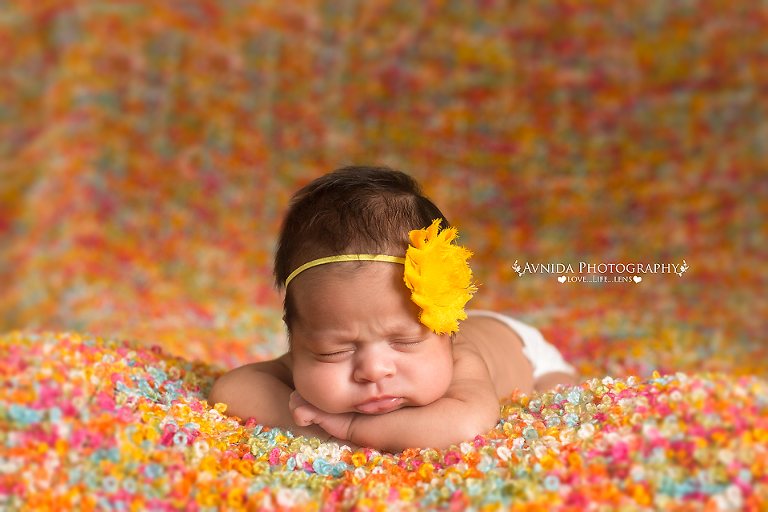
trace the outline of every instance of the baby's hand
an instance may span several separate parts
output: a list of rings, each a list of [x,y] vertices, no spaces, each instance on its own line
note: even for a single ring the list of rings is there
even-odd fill
[[[293,391],[290,396],[289,407],[292,414],[297,425],[302,426],[307,426],[313,424],[317,424],[334,437],[345,440],[349,439],[350,426],[354,417],[354,413],[346,413],[334,414],[323,411],[306,401],[297,391]]]

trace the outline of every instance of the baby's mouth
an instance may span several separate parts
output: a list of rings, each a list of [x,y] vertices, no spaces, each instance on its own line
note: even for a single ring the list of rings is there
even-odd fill
[[[354,407],[357,411],[366,414],[374,414],[386,412],[393,409],[401,404],[403,401],[403,397],[376,397]]]

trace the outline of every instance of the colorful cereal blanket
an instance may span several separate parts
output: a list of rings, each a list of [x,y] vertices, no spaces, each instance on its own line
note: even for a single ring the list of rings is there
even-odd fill
[[[768,16],[760,2],[679,1],[609,2],[535,1],[527,2],[267,1],[38,0],[5,3],[0,16],[0,510],[413,510],[768,510],[768,294],[768,179]],[[481,289],[469,306],[508,313],[539,328],[580,371],[579,385],[502,401],[502,421],[493,431],[441,452],[417,447],[395,454],[361,450],[355,453],[227,415],[205,399],[215,378],[238,365],[274,357],[286,349],[281,299],[272,287],[271,262],[280,219],[292,193],[312,179],[346,164],[388,164],[414,175],[459,231]]]
[[[245,422],[223,416],[224,406],[211,407],[204,399],[217,373],[208,366],[168,355],[158,348],[70,333],[10,334],[2,338],[2,374],[6,380],[2,420],[4,442],[0,494],[9,508],[49,509],[216,510],[223,508],[255,510],[443,509],[579,510],[595,504],[615,509],[722,510],[765,510],[768,505],[768,382],[762,379],[712,374],[655,375],[648,379],[591,379],[577,386],[527,396],[516,394],[502,402],[502,420],[493,431],[442,451],[416,448],[395,454],[345,448],[258,425],[252,418]]]

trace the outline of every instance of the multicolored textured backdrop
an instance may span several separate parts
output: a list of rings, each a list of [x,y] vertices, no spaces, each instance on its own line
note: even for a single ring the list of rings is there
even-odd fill
[[[767,259],[768,173],[768,10],[757,3],[706,0],[678,2],[343,2],[87,1],[12,1],[0,16],[0,333],[0,507],[39,509],[268,509],[489,508],[582,510],[590,502],[625,509],[768,509]],[[353,453],[250,422],[227,420],[205,400],[213,380],[228,368],[276,355],[285,349],[279,297],[272,287],[270,264],[281,214],[294,190],[323,173],[352,164],[387,164],[414,175],[461,233],[461,242],[476,252],[471,262],[482,289],[470,305],[504,311],[538,326],[582,372],[580,387],[504,401],[499,428],[453,449]],[[685,273],[582,273],[581,263],[681,264],[689,265]],[[516,273],[518,265],[571,265],[575,273]],[[605,276],[610,282],[558,282],[563,277]]]

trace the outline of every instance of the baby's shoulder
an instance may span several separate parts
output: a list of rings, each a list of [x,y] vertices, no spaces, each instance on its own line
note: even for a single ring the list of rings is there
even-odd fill
[[[270,374],[274,376],[287,385],[292,388],[294,388],[293,381],[293,360],[290,352],[289,352],[273,360],[256,363],[255,370]]]
[[[216,395],[224,388],[247,388],[253,384],[260,382],[261,376],[266,375],[273,376],[293,389],[292,361],[289,353],[276,359],[247,364],[229,371],[217,379],[212,390],[212,394]]]
[[[525,345],[519,335],[507,325],[492,317],[482,316],[471,316],[461,324],[460,330],[456,338],[457,346],[463,344],[475,347],[489,366],[509,358],[511,349],[517,352]]]

